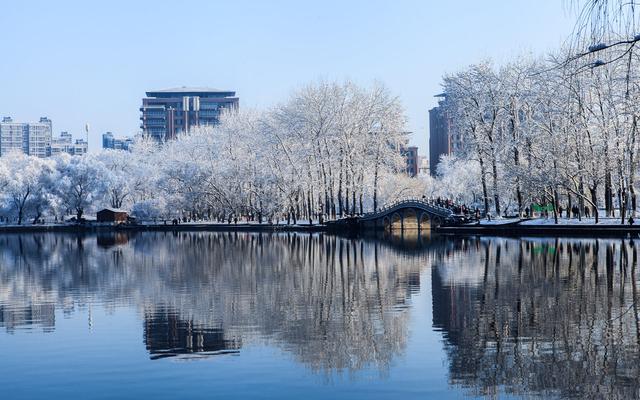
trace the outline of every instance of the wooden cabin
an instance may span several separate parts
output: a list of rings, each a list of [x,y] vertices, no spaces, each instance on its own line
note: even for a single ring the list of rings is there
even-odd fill
[[[116,224],[123,223],[127,223],[128,219],[128,214],[125,210],[106,208],[105,209],[98,211],[96,215],[97,219],[97,222],[101,222],[116,223]]]

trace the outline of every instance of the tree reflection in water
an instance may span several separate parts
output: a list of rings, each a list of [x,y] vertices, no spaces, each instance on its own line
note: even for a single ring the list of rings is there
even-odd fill
[[[640,336],[637,299],[638,242],[619,240],[575,240],[555,239],[547,240],[460,239],[460,251],[444,256],[432,269],[433,319],[434,327],[443,331],[449,361],[450,383],[467,387],[475,394],[494,395],[500,388],[519,395],[535,393],[547,396],[590,398],[637,398],[640,391]]]
[[[420,267],[426,264],[423,257],[408,256],[399,248],[384,245],[374,240],[355,240],[320,234],[274,234],[183,232],[77,236],[56,234],[8,235],[0,237],[0,325],[12,330],[18,325],[43,324],[44,319],[35,318],[27,311],[43,304],[53,305],[69,312],[95,302],[114,309],[120,306],[136,306],[144,320],[143,326],[145,345],[153,359],[177,356],[199,356],[233,352],[252,342],[265,342],[291,352],[297,360],[317,371],[351,371],[373,366],[385,373],[393,359],[404,352],[408,328],[407,302],[419,283]],[[49,307],[50,319],[54,316],[55,307]]]

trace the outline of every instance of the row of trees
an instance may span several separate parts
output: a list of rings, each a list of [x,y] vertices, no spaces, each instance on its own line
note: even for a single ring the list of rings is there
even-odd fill
[[[522,214],[533,203],[550,204],[557,219],[559,209],[577,209],[580,217],[586,212],[598,218],[598,209],[603,206],[606,216],[619,216],[622,221],[635,212],[637,204],[636,188],[638,161],[637,127],[640,116],[640,79],[638,68],[640,59],[634,49],[611,47],[597,52],[607,58],[606,62],[589,57],[570,58],[568,52],[550,57],[546,60],[519,59],[498,68],[486,61],[444,78],[445,105],[455,131],[461,135],[465,150],[456,157],[445,158],[440,172],[443,180],[463,189],[454,195],[468,201],[478,200],[486,209],[500,215],[510,210]],[[469,182],[468,172],[475,171],[476,182]]]
[[[295,223],[298,219],[319,220],[357,214],[377,209],[383,202],[424,192],[421,187],[403,175],[405,163],[400,151],[407,141],[403,110],[399,100],[379,83],[365,89],[352,83],[319,82],[296,90],[285,103],[264,112],[244,111],[225,115],[216,127],[200,127],[182,135],[176,140],[161,144],[143,138],[136,143],[133,152],[105,151],[78,157],[61,156],[43,160],[15,153],[0,159],[0,196],[3,217],[23,224],[27,218],[37,221],[44,216],[60,219],[71,212],[79,219],[89,211],[106,206],[129,209],[140,219],[166,219],[177,218],[229,220],[243,218],[259,221],[285,219]]]
[[[583,0],[574,2],[579,12],[574,36],[563,50],[544,59],[519,59],[497,68],[487,61],[444,77],[445,106],[454,129],[464,144],[464,151],[454,157],[444,157],[439,166],[439,182],[431,189],[465,201],[480,203],[489,212],[523,214],[534,202],[551,206],[556,222],[561,209],[568,210],[575,216],[594,215],[597,221],[602,207],[606,216],[618,216],[623,223],[628,216],[635,216],[637,205],[636,185],[638,164],[638,145],[636,137],[640,112],[640,82],[637,46],[640,39],[637,29],[640,18],[636,1],[612,0]]]

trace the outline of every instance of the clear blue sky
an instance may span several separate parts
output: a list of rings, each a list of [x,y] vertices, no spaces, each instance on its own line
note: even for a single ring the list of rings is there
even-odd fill
[[[185,85],[207,86],[238,91],[242,107],[264,107],[283,101],[292,89],[311,80],[349,78],[365,85],[379,79],[403,100],[409,119],[409,127],[414,133],[413,141],[424,152],[428,135],[428,109],[436,104],[433,95],[439,92],[442,75],[489,57],[499,63],[511,57],[528,52],[538,54],[559,47],[572,31],[575,15],[563,0],[478,0],[310,1],[163,1],[33,1],[8,0],[0,11],[0,115],[26,121],[48,115],[53,121],[55,134],[65,129],[79,137],[86,121],[91,125],[91,149],[98,149],[100,136],[105,130],[127,136],[139,130],[139,106],[146,90]]]

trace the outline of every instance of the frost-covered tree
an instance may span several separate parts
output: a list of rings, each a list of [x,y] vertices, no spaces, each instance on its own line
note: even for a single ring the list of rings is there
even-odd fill
[[[0,162],[0,190],[4,198],[10,198],[9,193],[25,196],[25,182],[36,179],[30,175],[32,170],[50,178],[48,186],[41,184],[43,196],[35,196],[30,189],[26,197],[51,202],[48,210],[38,206],[34,216],[46,212],[56,216],[73,211],[79,221],[89,211],[107,206],[128,209],[141,220],[174,219],[233,221],[318,221],[376,210],[381,204],[405,196],[421,196],[427,189],[424,182],[404,178],[403,146],[407,144],[404,113],[399,99],[379,82],[367,87],[348,82],[320,82],[307,85],[293,92],[282,104],[263,111],[247,110],[223,114],[218,125],[200,126],[182,134],[175,140],[160,144],[146,138],[140,138],[130,151],[104,151],[79,157],[59,156],[45,162],[26,156],[20,156],[22,161],[32,169],[27,169],[8,159]],[[24,210],[28,201],[14,202],[13,209]],[[16,169],[3,174],[11,162]]]
[[[49,201],[47,190],[51,182],[50,178],[53,174],[54,168],[53,162],[25,155],[19,152],[14,152],[2,158],[1,164],[5,167],[0,169],[4,171],[4,177],[0,178],[4,183],[2,191],[5,208],[10,214],[14,215],[18,224],[22,224],[26,216],[34,215],[34,222],[41,216]]]
[[[95,155],[90,154],[82,157],[74,157],[64,156],[57,159],[57,167],[60,177],[55,188],[56,193],[60,198],[67,210],[75,213],[78,221],[81,220],[86,211],[99,206],[102,198],[107,191],[106,178],[108,174],[107,170],[97,158]]]
[[[583,61],[570,58],[570,49],[551,55],[547,61],[520,59],[497,68],[488,63],[472,66],[445,77],[443,85],[447,100],[445,104],[457,130],[464,139],[464,151],[457,155],[458,159],[477,162],[479,170],[473,174],[480,183],[484,209],[499,212],[503,202],[514,213],[523,214],[533,203],[549,206],[556,221],[562,211],[568,217],[593,216],[597,222],[603,208],[606,217],[618,217],[622,223],[636,214],[637,127],[640,94],[639,57],[635,52],[627,53],[622,49],[613,47],[602,51],[614,61],[588,69],[582,68]],[[437,184],[442,185],[455,171],[445,167]],[[470,197],[470,190],[464,188],[462,193],[448,193],[452,197]]]

